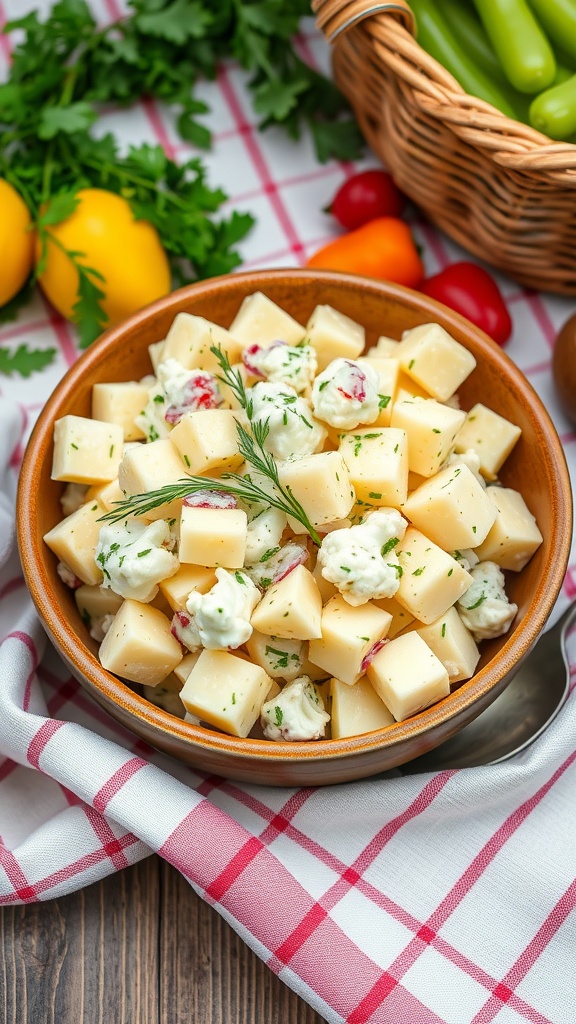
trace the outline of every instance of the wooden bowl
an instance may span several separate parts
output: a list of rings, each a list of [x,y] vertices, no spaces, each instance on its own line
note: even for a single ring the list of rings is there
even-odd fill
[[[288,269],[225,276],[189,286],[161,300],[106,333],[67,373],[41,412],[26,451],[18,491],[17,516],[20,551],[27,583],[46,631],[75,676],[97,702],[119,722],[157,748],[204,771],[252,783],[293,786],[339,783],[366,777],[401,764],[444,742],[483,711],[501,692],[543,628],[560,589],[568,559],[572,528],[570,483],[561,444],[545,408],[521,372],[484,333],[456,313],[425,296],[399,286],[336,273]],[[146,346],[163,338],[177,312],[184,311],[205,317],[228,327],[244,297],[260,289],[302,323],[306,321],[317,303],[328,303],[367,327],[367,345],[373,345],[380,334],[399,338],[404,330],[425,322],[438,322],[475,355],[478,366],[459,391],[463,409],[481,401],[522,428],[523,433],[501,474],[502,482],[521,491],[538,522],[545,541],[521,574],[508,573],[508,594],[519,606],[518,622],[508,635],[481,644],[482,655],[476,675],[443,700],[408,720],[367,734],[347,739],[294,743],[235,738],[181,721],[149,703],[99,664],[96,647],[81,619],[71,591],[58,579],[55,557],[41,538],[61,517],[59,498],[63,485],[50,480],[54,421],[66,414],[90,416],[92,387],[95,382],[137,379],[151,370]]]

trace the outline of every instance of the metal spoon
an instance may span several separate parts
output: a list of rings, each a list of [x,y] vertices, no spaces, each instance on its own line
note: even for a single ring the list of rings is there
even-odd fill
[[[507,687],[485,711],[453,737],[438,747],[402,766],[399,770],[404,774],[495,764],[511,757],[524,749],[543,733],[556,716],[568,696],[570,676],[565,647],[566,635],[576,616],[576,600],[568,608],[556,624],[540,638]]]

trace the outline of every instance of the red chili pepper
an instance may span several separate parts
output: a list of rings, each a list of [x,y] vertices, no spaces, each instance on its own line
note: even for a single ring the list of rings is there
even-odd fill
[[[404,195],[398,189],[390,175],[384,171],[375,169],[362,172],[348,179],[338,190],[329,206],[328,210],[342,226],[348,230],[353,230],[378,217],[387,216],[399,217],[402,213],[406,202]]]
[[[483,330],[499,345],[504,345],[511,335],[512,323],[509,313],[497,284],[486,270],[471,262],[461,261],[447,267],[439,273],[425,280],[420,288],[423,293],[441,302],[464,316]]]

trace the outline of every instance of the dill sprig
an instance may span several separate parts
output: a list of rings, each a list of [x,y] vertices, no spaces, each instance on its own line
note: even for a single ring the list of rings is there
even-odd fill
[[[320,546],[321,540],[300,503],[293,494],[289,486],[283,486],[280,481],[276,460],[265,448],[265,442],[269,432],[269,421],[254,421],[253,404],[239,373],[233,369],[225,353],[218,347],[212,346],[211,351],[218,360],[222,373],[218,378],[229,386],[247,417],[250,427],[250,433],[241,423],[236,422],[239,451],[246,463],[272,483],[272,489],[266,490],[247,475],[243,477],[236,473],[224,473],[219,479],[197,476],[189,476],[150,492],[129,496],[123,501],[113,503],[116,507],[98,521],[117,522],[129,516],[143,515],[175,500],[183,498],[198,491],[218,491],[231,494],[245,502],[270,505],[283,511],[303,525],[315,543]]]

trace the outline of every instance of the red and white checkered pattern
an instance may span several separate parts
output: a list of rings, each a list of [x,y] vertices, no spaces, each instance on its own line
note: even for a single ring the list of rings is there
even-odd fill
[[[574,959],[576,886],[576,812],[574,790],[576,751],[576,698],[572,697],[544,737],[525,753],[500,766],[409,777],[393,772],[386,777],[321,790],[283,790],[246,786],[204,776],[155,752],[120,727],[88,699],[45,640],[23,583],[14,549],[13,502],[16,475],[30,426],[52,388],[77,355],[74,333],[39,296],[17,323],[0,328],[0,344],[57,347],[58,362],[27,381],[9,380],[0,401],[0,755],[0,904],[47,900],[88,884],[155,851],[173,863],[278,975],[329,1021],[360,1024],[575,1024]],[[340,164],[316,165],[308,138],[292,145],[278,131],[258,135],[241,71],[226,64],[215,83],[201,89],[210,103],[216,144],[207,158],[212,181],[228,189],[232,206],[254,211],[259,224],[241,248],[247,266],[298,265],[335,230],[321,209],[352,168]],[[573,471],[576,467],[576,436],[557,407],[550,374],[550,352],[556,330],[573,310],[572,302],[529,293],[501,279],[516,329],[507,350],[535,385],[554,418]],[[127,141],[159,141],[173,154],[186,153],[166,112],[150,102],[129,113],[110,111],[102,119],[102,131],[114,127]],[[460,250],[425,223],[415,220],[414,228],[430,273],[463,255]],[[311,28],[300,42],[305,58],[326,65],[327,49]],[[0,21],[47,3],[0,0]],[[576,596],[576,563],[573,557],[557,612]],[[116,0],[100,0],[92,5],[102,19],[120,14]],[[0,80],[9,55],[5,39],[0,42]]]

